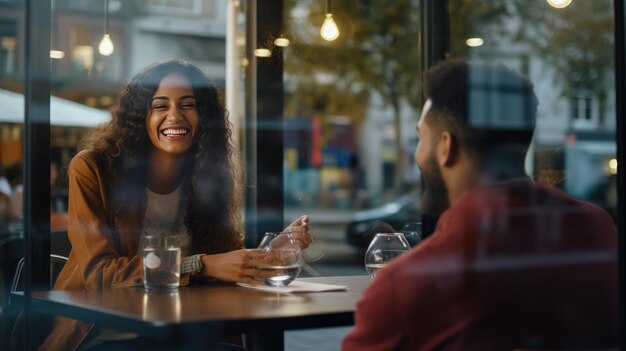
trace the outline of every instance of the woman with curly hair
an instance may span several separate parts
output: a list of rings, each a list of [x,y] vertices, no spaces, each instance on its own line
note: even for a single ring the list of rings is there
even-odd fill
[[[214,279],[223,281],[259,284],[253,277],[264,275],[250,263],[261,253],[243,248],[238,203],[238,173],[233,159],[234,149],[231,143],[231,131],[226,112],[216,90],[198,68],[185,61],[171,60],[148,66],[132,78],[121,91],[119,105],[111,121],[93,132],[86,140],[86,148],[72,159],[69,169],[69,220],[68,233],[73,249],[54,286],[56,290],[113,288],[143,285],[143,264],[139,246],[141,234],[164,235],[178,235],[182,242],[181,285],[188,284],[190,280]],[[91,329],[92,325],[59,317],[42,348],[72,350],[79,346]],[[302,215],[288,227],[303,248],[311,241],[308,232],[308,218]]]

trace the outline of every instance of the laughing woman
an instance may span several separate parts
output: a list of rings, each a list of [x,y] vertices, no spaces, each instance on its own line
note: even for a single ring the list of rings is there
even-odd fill
[[[216,90],[198,68],[185,61],[172,60],[150,65],[133,77],[121,91],[119,105],[111,121],[90,135],[83,150],[73,158],[69,168],[69,220],[68,235],[73,247],[68,260],[53,288],[58,290],[115,288],[142,285],[143,265],[139,247],[141,233],[179,235],[182,243],[181,285],[208,279],[255,284],[254,276],[260,274],[249,263],[258,253],[243,248],[238,205],[239,192],[238,173],[234,162],[230,125]],[[41,349],[70,350],[87,347],[83,342],[93,325],[59,317]],[[311,241],[308,232],[308,217],[302,216],[289,226],[303,248]],[[104,339],[102,329],[91,333],[90,341]]]

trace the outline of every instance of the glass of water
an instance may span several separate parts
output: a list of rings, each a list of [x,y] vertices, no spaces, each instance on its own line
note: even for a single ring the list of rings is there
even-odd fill
[[[263,281],[266,285],[275,286],[286,286],[296,279],[301,270],[302,264],[302,255],[301,250],[297,242],[289,232],[270,232],[266,233],[260,244],[259,249],[265,251],[267,255],[263,260],[256,265],[257,269],[264,271],[268,273],[262,277],[256,278]]]
[[[385,266],[389,262],[399,256],[410,251],[411,247],[402,233],[378,233],[371,242],[365,254],[365,266],[372,279],[375,277],[377,271]]]
[[[181,254],[180,238],[177,236],[165,236],[143,235],[141,239],[141,248],[143,257],[144,271],[144,288],[148,291],[177,291],[179,286],[180,276]]]

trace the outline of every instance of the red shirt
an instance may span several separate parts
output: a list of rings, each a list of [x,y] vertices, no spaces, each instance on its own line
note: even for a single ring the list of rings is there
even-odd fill
[[[577,200],[556,189],[527,182],[510,182],[473,190],[440,217],[436,231],[409,253],[397,259],[379,272],[358,303],[355,315],[355,326],[343,341],[342,350],[512,350],[518,348],[605,348],[618,346],[618,319],[617,236],[615,227],[609,215],[603,210],[589,203]]]

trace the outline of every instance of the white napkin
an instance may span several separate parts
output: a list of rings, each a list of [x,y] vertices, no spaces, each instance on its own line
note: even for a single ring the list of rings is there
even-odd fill
[[[298,293],[313,292],[336,291],[342,291],[347,289],[347,286],[342,285],[326,284],[306,282],[297,280],[295,280],[287,286],[283,287],[270,286],[264,285],[253,285],[241,283],[237,283],[237,285],[248,288],[272,292],[287,293]]]

